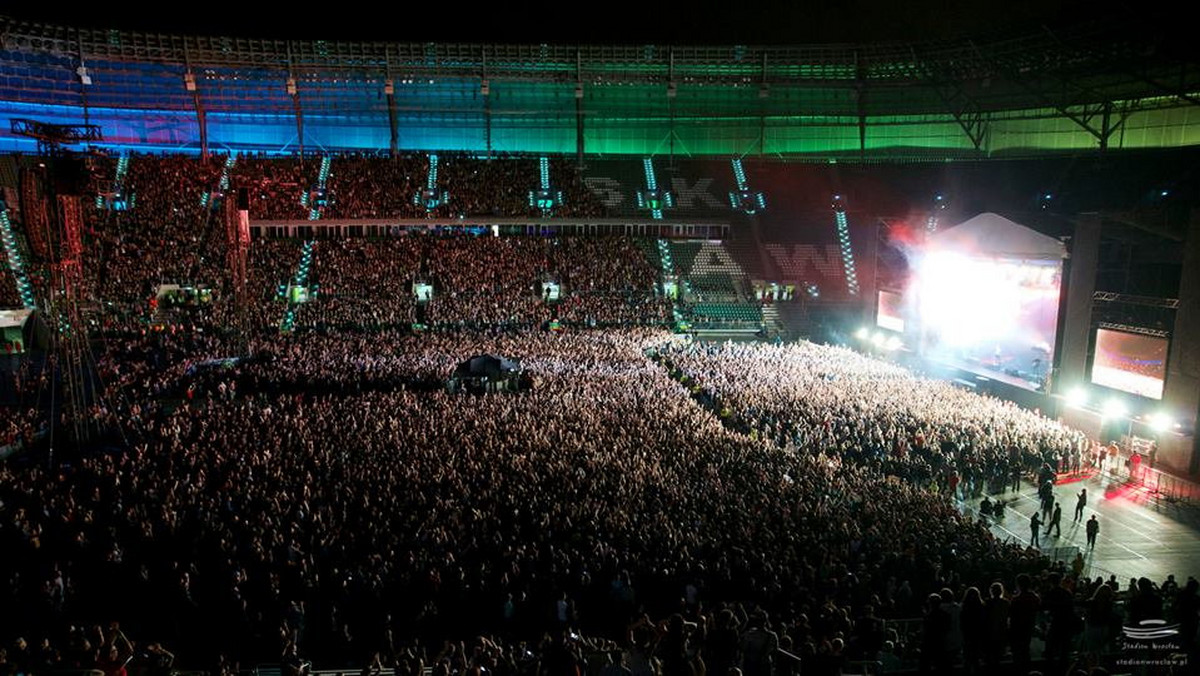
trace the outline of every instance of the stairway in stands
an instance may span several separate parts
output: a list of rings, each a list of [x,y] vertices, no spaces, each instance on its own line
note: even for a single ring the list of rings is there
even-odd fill
[[[313,260],[313,251],[315,244],[315,240],[308,240],[303,243],[297,270],[292,280],[292,286],[306,287]],[[298,305],[293,302],[289,291],[287,299],[287,307],[280,328],[281,332],[291,332],[294,328]]]
[[[765,303],[762,307],[762,323],[769,334],[776,335],[782,333],[783,326],[780,320],[780,316],[777,304],[773,303]]]
[[[657,252],[657,257],[661,271],[660,276],[659,285],[660,291],[663,287],[662,284],[669,279],[676,278],[674,265],[672,260],[671,249],[666,239],[658,239],[656,244]],[[682,321],[683,317],[678,305],[678,294],[682,293],[682,289],[677,290],[676,298],[671,299],[672,318],[674,325],[678,327]]]
[[[4,262],[9,268],[21,303],[25,309],[36,309],[36,304],[32,285],[29,280],[25,267],[25,262],[19,237],[8,215],[8,210],[0,210],[0,244],[3,248],[4,254]]]
[[[303,243],[296,273],[293,278],[292,285],[299,287],[307,287],[309,273],[312,267],[315,244],[315,240],[309,239]],[[294,328],[298,304],[294,303],[289,292],[287,300],[287,308],[280,325],[281,332],[291,332]],[[331,171],[332,158],[327,155],[322,158],[316,188],[317,194],[324,194]],[[315,221],[321,218],[322,205],[314,203],[309,205],[309,221]]]
[[[329,156],[323,156],[318,175],[316,190],[317,194],[324,194],[331,171],[331,164],[332,158]],[[317,220],[321,217],[319,204],[309,205],[309,220]],[[307,192],[304,197],[307,198]],[[307,202],[307,199],[302,200]]]

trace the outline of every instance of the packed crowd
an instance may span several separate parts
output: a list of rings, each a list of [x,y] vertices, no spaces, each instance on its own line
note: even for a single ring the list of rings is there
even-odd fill
[[[398,238],[378,240],[349,239],[318,241],[314,247],[314,262],[310,281],[317,289],[314,299],[298,308],[299,326],[322,328],[388,328],[405,327],[413,323],[415,317],[412,284],[419,274],[423,249],[419,238]]]
[[[282,634],[311,656],[337,662],[360,660],[384,648],[387,635],[423,639],[491,633],[528,638],[557,627],[616,637],[645,611],[658,618],[682,611],[692,623],[729,602],[758,605],[786,626],[832,613],[814,642],[835,639],[839,619],[861,604],[904,617],[929,586],[1042,565],[1022,549],[1001,545],[947,503],[914,486],[889,483],[838,457],[789,453],[724,428],[642,353],[661,333],[630,332],[581,334],[445,335],[325,343],[314,335],[273,343],[274,356],[238,365],[175,408],[160,404],[183,382],[179,364],[151,349],[107,363],[140,404],[130,420],[131,452],[93,455],[53,472],[5,465],[2,472],[7,577],[23,581],[14,590],[40,610],[20,620],[42,633],[103,614],[193,657],[209,649],[242,658]],[[539,380],[534,392],[472,400],[413,390],[382,375],[414,382],[448,372],[463,356],[485,351],[516,356]],[[335,373],[331,394],[307,390],[324,373]]]
[[[911,376],[900,401],[929,406],[929,418],[912,409],[905,434],[870,416],[872,408],[908,405],[876,397],[864,377],[884,391],[902,372],[876,372],[847,352],[824,353],[826,371],[814,381],[787,364],[818,348],[689,347],[657,330],[573,333],[298,334],[257,338],[247,360],[204,371],[193,367],[229,349],[215,335],[159,334],[115,344],[103,362],[104,378],[134,402],[122,418],[132,449],[83,456],[52,471],[11,464],[0,466],[0,527],[5,601],[33,609],[27,616],[0,618],[0,635],[70,645],[80,626],[117,620],[131,633],[208,668],[280,655],[330,665],[472,665],[520,673],[536,664],[555,672],[588,660],[614,661],[649,674],[733,666],[765,675],[786,649],[821,674],[853,660],[989,659],[967,640],[977,592],[998,579],[1011,609],[1006,639],[988,645],[1021,660],[1024,625],[1015,609],[1039,593],[1055,627],[1050,600],[1069,577],[1071,599],[1111,594],[1017,545],[1003,544],[920,481],[895,481],[896,468],[871,459],[864,447],[903,439],[914,449],[949,439],[1052,443],[1061,436],[1028,414],[965,393],[954,403],[968,412],[951,414]],[[461,359],[485,351],[518,358],[538,384],[528,393],[476,397],[449,395],[437,386]],[[780,368],[792,387],[826,402],[812,411],[784,398],[761,379]],[[765,402],[749,434],[729,420],[752,388]],[[1183,616],[1194,617],[1194,584],[1181,592],[1146,589]],[[928,625],[919,640],[889,632],[884,620],[923,616]],[[721,384],[694,393],[656,360]],[[730,411],[725,420],[702,405],[705,392]],[[845,398],[823,387],[820,380],[845,386]]]
[[[389,156],[365,153],[336,155],[332,160],[326,186],[327,207],[322,210],[324,218],[465,218],[490,216],[515,218],[545,216],[529,198],[541,185],[537,158],[504,155],[488,158],[453,153],[439,153],[435,193],[440,204],[429,210],[421,193],[428,187],[430,156],[422,153],[401,153]],[[240,159],[235,171],[239,184],[251,187],[251,209],[253,218],[303,218],[308,213],[299,206],[299,196],[316,185],[315,169],[319,160],[261,159]],[[550,159],[549,174],[552,192],[563,194],[563,203],[555,207],[551,215],[561,218],[592,218],[605,216],[603,204],[584,184],[574,162],[560,158]]]
[[[947,382],[916,377],[909,370],[844,348],[804,343],[781,345],[743,343],[695,346],[670,351],[669,362],[696,381],[743,429],[787,447],[802,449],[837,448],[844,457],[919,484],[945,487],[953,476],[967,490],[1002,485],[1013,476],[1035,471],[1046,463],[1057,470],[1077,469],[1082,459],[1091,457],[1092,446],[1082,434],[1009,402],[970,393]]]
[[[419,154],[402,154],[386,157],[363,154],[359,155],[338,155],[332,162],[327,186],[333,202],[323,215],[328,218],[424,218],[427,211],[413,199],[425,188],[428,174],[428,158]]]
[[[540,185],[537,160],[533,158],[520,158],[487,160],[455,155],[439,155],[438,184],[440,189],[450,193],[450,201],[432,212],[438,217],[479,216],[498,216],[507,217],[540,216],[540,211],[531,205],[530,192]]]
[[[405,327],[415,322],[435,326],[507,326],[536,327],[555,319],[572,325],[635,326],[663,324],[670,318],[670,303],[655,293],[657,274],[643,246],[635,240],[616,238],[562,238],[413,235],[376,239],[317,240],[312,243],[313,261],[306,284],[312,292],[308,301],[294,308],[297,328],[368,330]],[[291,282],[300,259],[299,243],[268,239],[251,246],[250,284],[256,293],[255,326],[264,326],[277,321],[287,307],[278,290]],[[554,300],[539,292],[541,281],[559,283],[563,296]],[[429,284],[433,290],[432,300],[414,298],[414,283]]]
[[[249,336],[233,336],[231,306],[220,298],[195,325],[148,332],[117,319],[103,328],[96,373],[109,394],[89,412],[113,441],[45,463],[0,463],[0,607],[23,609],[0,617],[0,675],[58,668],[166,670],[179,661],[222,674],[255,662],[280,661],[291,676],[309,659],[322,666],[423,673],[577,674],[609,667],[609,673],[772,676],[803,671],[832,676],[855,660],[943,669],[950,663],[1029,662],[1033,634],[1044,635],[1047,660],[1064,659],[1073,649],[1099,656],[1114,647],[1120,622],[1168,616],[1193,644],[1200,605],[1196,583],[1090,580],[1020,544],[996,541],[985,522],[963,515],[946,493],[980,488],[1045,466],[1069,468],[1092,449],[1081,435],[1026,410],[952,387],[844,349],[812,345],[698,344],[640,325],[667,321],[670,304],[655,294],[657,272],[643,242],[625,238],[470,237],[429,235],[384,239],[256,240],[249,251]],[[224,230],[213,225],[201,195],[220,179],[220,162],[138,157],[129,166],[138,206],[94,232],[100,266],[87,282],[94,299],[137,307],[159,283],[222,278]],[[330,212],[361,215],[411,207],[424,157],[350,157],[333,161]],[[459,362],[483,352],[518,359],[535,386],[518,394],[452,395],[441,384]],[[306,165],[238,160],[262,191],[309,180]],[[26,409],[0,422],[0,440],[32,443],[43,418]],[[291,304],[285,296],[305,248],[312,251],[309,303]],[[620,325],[620,330],[555,333],[533,330],[555,318],[581,325]],[[450,157],[445,180],[467,181],[476,159]],[[421,304],[411,296],[414,280],[433,284],[434,299]],[[538,293],[545,281],[563,285],[557,303]],[[412,335],[405,325],[420,321],[438,329],[463,328]],[[291,311],[297,331],[280,335],[280,320]],[[498,204],[516,210],[516,181]],[[919,617],[920,633],[900,630]]]
[[[85,292],[89,302],[103,304],[102,323],[110,330],[135,330],[144,326],[154,311],[156,290],[163,284],[219,286],[227,274],[224,224],[213,210],[209,196],[219,185],[224,160],[216,158],[206,161],[178,156],[137,155],[130,159],[123,189],[130,202],[129,210],[116,212],[86,211],[90,222],[85,240],[90,264],[84,267]]]
[[[215,156],[207,160],[181,155],[133,155],[118,182],[115,158],[99,158],[91,175],[97,194],[107,194],[118,184],[127,209],[109,212],[86,203],[86,243],[92,264],[85,268],[88,300],[105,304],[101,323],[109,330],[142,331],[159,313],[154,294],[161,284],[200,285],[214,288],[218,299],[228,294],[225,225],[219,212],[220,196],[231,200],[237,188],[247,188],[252,219],[307,218],[303,197],[314,203],[318,159]],[[479,258],[479,244],[422,245],[448,257],[428,273],[444,280],[438,300],[429,306],[429,322],[450,324],[513,322],[531,326],[555,318],[575,324],[636,325],[664,321],[668,304],[650,294],[656,274],[646,257],[631,244],[615,239],[560,248],[555,256],[540,247],[521,246],[504,266],[506,282],[480,283],[470,258]],[[323,217],[425,217],[426,209],[413,202],[429,171],[428,157],[417,153],[394,156],[340,155],[332,160]],[[335,251],[329,258],[335,272],[323,276],[335,287],[381,285],[383,302],[368,303],[360,292],[329,294],[327,303],[298,311],[302,325],[347,325],[360,316],[364,325],[397,325],[418,319],[411,298],[409,274],[411,259],[392,260],[389,246],[362,245],[354,256],[371,264],[367,271],[345,266]],[[447,155],[441,163],[439,186],[453,195],[449,204],[433,213],[452,216],[475,215],[532,216],[528,193],[538,184],[536,159],[515,157],[481,158]],[[568,160],[554,158],[549,162],[552,185],[567,196],[567,206],[554,212],[556,216],[595,216],[604,212]],[[276,322],[268,317],[280,311],[261,301],[271,295],[254,282],[288,280],[295,267],[282,277],[276,267],[295,263],[273,260],[265,274],[253,268],[260,256],[252,251],[250,271],[256,325]],[[536,298],[535,277],[520,277],[521,292],[516,294],[512,281],[533,269],[558,276],[570,295],[559,309],[547,308]],[[220,303],[201,312],[178,313],[190,324],[225,320]],[[11,277],[5,268],[0,273],[0,307],[19,304]],[[32,281],[45,287],[45,280],[35,276]],[[495,244],[502,256],[506,245]]]
[[[311,195],[307,195],[316,185],[316,173],[321,161],[316,158],[274,158],[243,156],[237,158],[233,168],[233,179],[231,183],[239,189],[245,188],[249,199],[250,215],[252,219],[304,219],[310,214],[302,200],[316,199]]]

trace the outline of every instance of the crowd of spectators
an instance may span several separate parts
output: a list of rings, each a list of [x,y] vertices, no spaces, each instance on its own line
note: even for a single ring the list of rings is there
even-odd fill
[[[418,278],[423,250],[421,238],[408,237],[374,240],[357,239],[321,240],[314,245],[314,261],[310,281],[316,287],[315,298],[300,307],[298,325],[319,328],[393,328],[410,326],[415,319],[412,283]]]
[[[754,343],[702,345],[672,350],[668,356],[673,365],[692,378],[744,429],[787,447],[806,449],[835,447],[855,461],[920,484],[947,486],[952,475],[965,491],[1005,485],[1016,474],[1037,471],[1044,463],[1061,472],[1076,470],[1093,457],[1093,445],[1081,433],[1009,402],[970,393],[948,382],[917,377],[907,369],[844,348],[800,342],[781,346]]]
[[[540,186],[539,172],[537,160],[533,158],[485,159],[459,155],[439,155],[438,188],[449,193],[451,199],[432,213],[438,217],[460,217],[494,216],[509,217],[540,216],[541,212],[531,202],[530,193]]]
[[[542,187],[537,158],[501,155],[490,158],[454,153],[439,153],[435,191],[439,204],[431,209],[424,203],[423,191],[427,188],[431,162],[427,153],[400,153],[393,155],[347,153],[333,156],[326,186],[328,205],[323,211],[324,218],[405,218],[409,219],[495,217],[516,218],[545,216],[530,196]],[[234,175],[252,187],[251,211],[254,218],[302,218],[307,215],[297,201],[303,192],[315,186],[317,160],[269,159],[240,159]],[[563,195],[563,201],[550,214],[558,218],[598,218],[607,214],[602,202],[584,184],[574,162],[556,157],[548,161],[551,192]]]
[[[261,239],[253,242],[248,251],[247,271],[248,325],[256,330],[267,330],[278,327],[285,309],[287,288],[293,282],[301,256],[302,242],[292,239]],[[228,298],[219,303],[219,323],[229,325],[232,320],[232,304]]]
[[[216,336],[159,334],[121,343],[104,363],[106,378],[136,403],[123,415],[131,449],[87,455],[53,470],[9,464],[0,467],[0,532],[7,599],[31,612],[1,619],[0,634],[66,645],[75,625],[112,620],[207,667],[293,653],[329,666],[470,663],[518,672],[531,662],[609,660],[671,671],[672,661],[765,673],[780,647],[824,674],[852,660],[934,660],[968,648],[953,632],[972,615],[942,607],[975,603],[972,591],[998,580],[1050,597],[1068,576],[1022,545],[1004,544],[921,481],[894,480],[895,468],[873,464],[860,451],[868,439],[833,421],[833,434],[800,442],[764,422],[748,434],[706,408],[655,359],[667,359],[705,384],[735,361],[748,376],[710,390],[733,409],[743,390],[762,388],[766,408],[783,406],[758,380],[810,348],[691,348],[658,329],[575,333],[511,332],[263,335],[250,345],[251,359],[202,373],[188,367],[228,349]],[[976,412],[946,419],[930,393],[931,418],[912,418],[911,445],[972,433],[1054,440],[1058,434],[1021,412],[966,393],[956,403]],[[484,351],[516,357],[537,382],[532,392],[478,397],[448,394],[436,386],[464,357]],[[824,353],[830,383],[841,379],[862,413],[888,403],[850,381],[868,369],[851,353]],[[920,640],[887,633],[885,619],[927,617]],[[1015,612],[1000,651],[1023,656]],[[1106,594],[1095,583],[1070,577],[1072,598]],[[799,371],[789,389],[831,396]],[[1194,584],[1170,606],[1194,614]],[[908,376],[905,401],[919,395],[920,382]],[[827,415],[796,411],[823,429]],[[1150,586],[1143,595],[1177,598]],[[904,377],[887,369],[875,382]]]
[[[336,156],[331,163],[331,169],[327,184],[332,203],[324,214],[326,218],[425,218],[427,211],[414,198],[425,188],[428,174],[428,157],[421,154],[402,154],[386,157],[364,154],[349,154]]]
[[[549,160],[551,185],[563,194],[563,205],[554,212],[558,216],[574,218],[601,218],[609,215],[609,210],[595,193],[585,185],[580,168],[574,161],[556,157]]]
[[[903,580],[923,594],[928,583],[1040,564],[1020,549],[999,545],[952,507],[915,486],[890,484],[836,457],[789,453],[724,428],[642,353],[663,334],[627,332],[569,335],[437,335],[324,340],[314,335],[269,341],[275,358],[247,362],[173,408],[159,404],[185,383],[177,365],[164,372],[127,354],[113,380],[145,395],[129,425],[134,447],[127,452],[91,455],[51,472],[7,465],[2,469],[6,579],[18,581],[15,601],[36,609],[19,620],[42,633],[105,613],[154,640],[165,639],[193,658],[208,650],[243,658],[282,634],[313,657],[343,663],[368,658],[390,634],[433,641],[483,632],[528,637],[559,627],[616,637],[645,611],[661,618],[674,611],[700,621],[702,611],[735,601],[773,611],[787,626],[831,603],[835,616],[858,595],[884,612],[912,613],[912,599],[899,592]],[[539,381],[532,393],[472,400],[399,386],[448,372],[463,356],[484,351],[517,356]],[[879,510],[913,515],[912,522],[870,517]],[[308,391],[330,373],[335,394]],[[556,608],[563,597],[569,608],[560,625]],[[968,548],[980,557],[955,557],[951,552]]]
[[[290,219],[296,220],[306,218],[310,211],[302,202],[302,198],[309,194],[317,184],[317,170],[320,165],[320,158],[275,158],[242,156],[237,158],[233,168],[231,185],[247,190],[250,218],[271,220]]]
[[[133,328],[139,323],[144,325],[153,311],[153,300],[160,284],[201,285],[219,288],[227,273],[224,224],[219,214],[213,212],[211,195],[219,186],[223,160],[215,157],[207,161],[181,156],[134,155],[129,161],[123,189],[131,208],[106,215],[89,210],[92,222],[85,241],[89,265],[83,266],[86,293],[89,301],[104,302],[103,321],[111,328]]]
[[[89,411],[115,440],[45,462],[4,462],[0,475],[0,607],[23,609],[0,617],[0,675],[55,668],[169,670],[174,660],[222,674],[256,662],[280,661],[290,675],[303,664],[422,673],[577,674],[606,666],[639,674],[792,674],[801,670],[832,676],[856,660],[943,670],[949,664],[1028,663],[1034,633],[1045,636],[1045,660],[1065,659],[1072,649],[1098,656],[1114,648],[1120,622],[1168,616],[1193,646],[1200,603],[1196,583],[1093,580],[1016,542],[1001,542],[948,498],[1050,466],[1070,470],[1093,450],[1083,435],[1033,413],[841,348],[812,345],[702,344],[639,325],[667,321],[671,305],[656,294],[657,268],[636,239],[428,235],[382,239],[255,240],[249,251],[249,335],[231,335],[231,304],[219,297],[203,322],[148,332],[118,320],[101,328],[97,375],[108,394]],[[136,157],[129,168],[138,206],[94,232],[100,266],[87,280],[95,301],[136,306],[161,282],[223,280],[223,229],[201,198],[220,179],[220,162]],[[350,157],[333,161],[334,213],[396,208],[422,186],[421,157]],[[525,392],[479,396],[451,394],[441,384],[460,361],[484,352],[517,359],[535,386]],[[309,166],[238,160],[259,185],[285,186]],[[33,442],[42,414],[26,409],[0,422],[0,441]],[[306,248],[312,251],[308,303],[290,305],[285,292]],[[580,325],[619,325],[619,329],[557,333],[535,330],[554,318]],[[464,181],[476,158],[447,158],[447,180]],[[412,282],[432,283],[434,300],[416,303]],[[405,325],[419,320],[444,330],[413,335]],[[563,286],[556,303],[539,292],[550,280]],[[280,334],[280,318],[293,310],[296,331]],[[476,190],[504,179],[488,168]],[[515,182],[497,203],[515,205]]]

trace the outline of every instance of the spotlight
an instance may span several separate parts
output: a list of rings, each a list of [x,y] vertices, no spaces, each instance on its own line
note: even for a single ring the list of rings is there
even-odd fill
[[[1087,391],[1082,387],[1076,387],[1069,391],[1066,396],[1067,405],[1073,408],[1082,408],[1086,406],[1088,401]]]
[[[857,339],[865,341],[869,338],[870,334],[868,328],[862,327],[854,334]]]
[[[899,349],[902,345],[901,341],[897,336],[893,336],[888,338],[886,342],[885,347],[888,351],[895,351]]]
[[[872,343],[877,347],[881,348],[885,345],[886,339],[882,333],[876,332],[872,338]]]
[[[1155,431],[1160,433],[1164,432],[1173,427],[1174,421],[1165,413],[1159,412],[1149,416],[1148,421],[1151,428]]]
[[[1123,418],[1127,413],[1127,409],[1124,403],[1118,399],[1109,399],[1104,405],[1102,411],[1104,418]]]

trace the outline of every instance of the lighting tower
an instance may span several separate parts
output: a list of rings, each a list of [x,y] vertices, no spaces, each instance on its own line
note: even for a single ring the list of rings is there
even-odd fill
[[[248,347],[247,333],[248,329],[247,260],[250,238],[247,190],[239,188],[234,199],[224,198],[223,209],[225,224],[227,261],[230,277],[230,290],[232,313],[230,327],[235,337],[234,344],[239,355],[244,354]]]
[[[98,394],[95,382],[88,386],[95,369],[90,351],[87,326],[82,317],[81,306],[84,299],[82,275],[83,260],[81,195],[86,173],[84,162],[64,151],[63,146],[100,140],[99,128],[93,125],[59,125],[24,119],[12,119],[12,134],[37,139],[41,162],[23,171],[21,191],[25,228],[36,261],[41,264],[49,281],[43,300],[43,316],[51,331],[51,348],[48,362],[62,397],[59,406],[71,422],[77,444],[85,442],[90,434],[88,407],[92,395]],[[54,421],[59,412],[54,404],[52,383],[51,416]],[[54,449],[51,443],[50,460]]]

